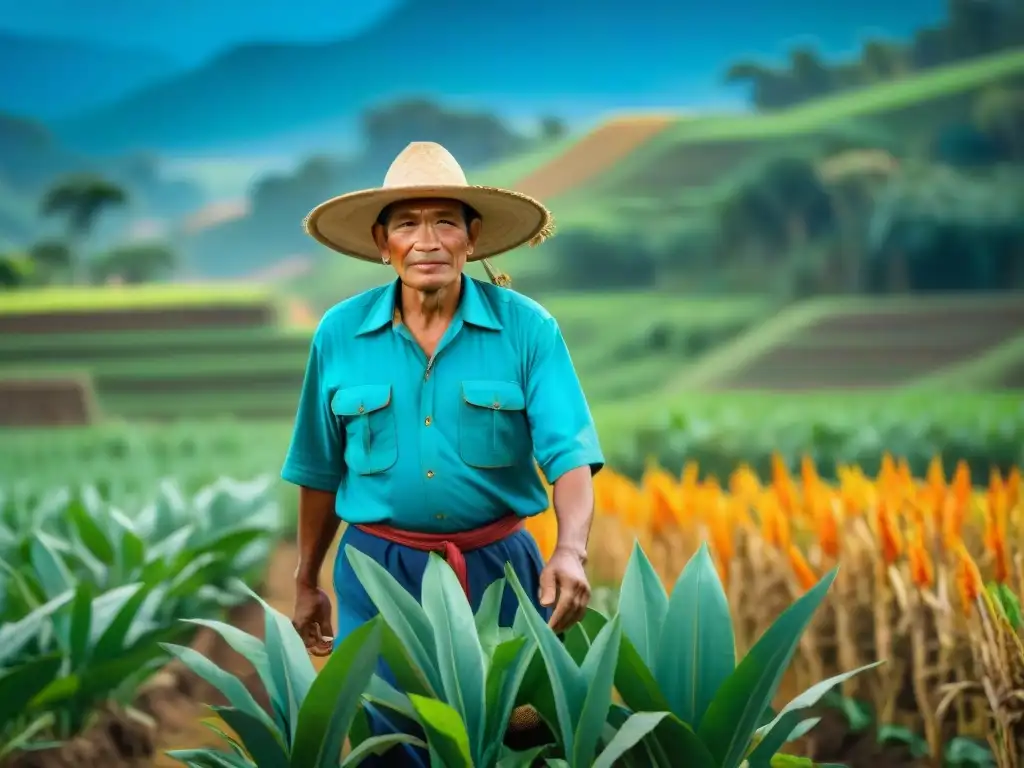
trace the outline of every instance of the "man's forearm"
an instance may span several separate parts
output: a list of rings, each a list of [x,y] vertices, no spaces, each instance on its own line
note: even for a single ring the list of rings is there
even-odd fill
[[[594,498],[591,469],[588,465],[571,470],[562,476],[554,483],[553,500],[557,522],[557,532],[556,549],[571,552],[585,561],[594,508]]]
[[[319,585],[319,574],[327,553],[339,528],[340,521],[335,512],[336,494],[302,487],[300,491],[299,506],[298,537],[299,561],[295,576],[299,584],[315,587]]]

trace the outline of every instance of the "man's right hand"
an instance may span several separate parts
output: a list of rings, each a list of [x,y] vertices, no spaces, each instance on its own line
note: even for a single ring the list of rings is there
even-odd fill
[[[332,622],[332,607],[329,597],[322,589],[309,585],[298,584],[293,619],[293,625],[303,641],[308,651],[314,656],[323,657],[329,656],[333,649],[334,633]]]

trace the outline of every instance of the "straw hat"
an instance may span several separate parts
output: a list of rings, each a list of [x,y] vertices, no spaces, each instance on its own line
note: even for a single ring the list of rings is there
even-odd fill
[[[551,213],[537,200],[518,192],[491,187],[469,185],[462,169],[454,157],[441,145],[433,142],[415,142],[408,145],[393,161],[380,188],[352,192],[325,201],[312,210],[305,220],[306,232],[331,249],[356,258],[381,263],[380,253],[373,238],[372,229],[384,207],[396,202],[413,199],[434,198],[453,199],[469,205],[482,216],[480,235],[469,261],[481,260],[510,250],[524,243],[536,245],[554,233]]]

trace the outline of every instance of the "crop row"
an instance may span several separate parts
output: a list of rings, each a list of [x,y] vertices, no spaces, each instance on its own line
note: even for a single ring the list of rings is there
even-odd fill
[[[187,497],[171,480],[150,488],[146,503],[129,506],[130,497],[86,486],[80,490],[56,485],[43,490],[9,487],[0,496],[0,759],[13,752],[60,742],[84,730],[99,709],[111,700],[131,702],[135,691],[169,657],[160,642],[187,640],[194,626],[180,621],[215,617],[246,595],[233,581],[257,583],[262,578],[273,541],[280,529],[280,514],[267,479],[241,482],[222,479]]]
[[[627,569],[631,540],[641,541],[664,584],[673,581],[689,555],[708,540],[734,614],[738,647],[749,648],[787,601],[814,586],[821,574],[841,565],[833,595],[805,636],[793,666],[796,687],[881,658],[888,660],[884,674],[869,674],[845,684],[832,701],[850,718],[851,729],[872,724],[878,739],[901,742],[919,758],[962,764],[951,757],[968,749],[981,756],[974,764],[1018,765],[1024,754],[1024,731],[1019,727],[1024,699],[1024,489],[1019,466],[1004,474],[993,470],[985,487],[974,487],[965,461],[947,475],[937,457],[922,476],[914,477],[906,460],[887,457],[874,477],[857,466],[840,467],[836,482],[825,481],[808,457],[794,474],[777,455],[768,482],[762,482],[749,466],[740,466],[720,480],[702,474],[693,462],[678,476],[651,465],[638,483],[607,469],[596,477],[596,520],[589,550],[593,580],[617,585]],[[554,548],[555,520],[550,512],[530,520],[528,526],[546,553]]]

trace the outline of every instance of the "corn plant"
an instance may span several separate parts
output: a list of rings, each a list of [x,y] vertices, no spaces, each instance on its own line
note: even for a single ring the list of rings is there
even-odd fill
[[[475,616],[452,569],[437,555],[430,555],[422,584],[422,605],[381,565],[356,549],[346,548],[345,555],[386,624],[383,654],[405,695],[392,691],[384,699],[379,692],[391,687],[382,681],[367,696],[372,703],[394,711],[423,726],[432,760],[451,768],[530,765],[542,749],[519,755],[504,747],[503,740],[521,683],[535,649],[526,637],[497,623],[506,582],[501,578],[487,587]]]
[[[208,616],[237,601],[238,589],[228,586],[231,575],[262,568],[275,530],[276,512],[267,495],[266,482],[242,484],[225,481],[214,484],[188,500],[174,494],[169,483],[137,515],[129,516],[103,499],[91,486],[73,492],[63,489],[37,494],[5,495],[0,501],[0,754],[48,746],[84,730],[102,704],[112,700],[128,707],[139,684],[167,659],[159,643],[178,639],[188,627],[177,622],[183,615]]]
[[[644,764],[662,766],[685,764],[697,768],[768,768],[786,742],[805,734],[817,721],[806,719],[806,712],[837,684],[882,662],[876,662],[817,683],[775,713],[769,708],[802,634],[836,575],[832,571],[781,615],[737,664],[735,659],[733,631],[725,593],[705,543],[685,566],[669,596],[639,544],[635,546],[623,581],[617,618],[622,621],[623,635],[615,684],[628,710],[633,713],[658,713],[660,720],[655,732],[643,739]]]
[[[364,721],[358,729],[363,738],[356,739],[349,754],[342,759],[342,748],[358,720],[366,717],[362,709],[362,695],[371,683],[383,639],[383,625],[379,619],[371,620],[344,639],[318,675],[304,645],[288,619],[242,585],[242,589],[262,604],[265,614],[265,642],[227,624],[209,620],[192,622],[217,631],[226,642],[252,664],[269,696],[272,713],[267,713],[256,701],[243,682],[191,648],[169,644],[165,648],[224,695],[231,706],[211,708],[239,737],[230,737],[216,724],[206,723],[228,743],[230,752],[207,749],[170,751],[167,755],[192,768],[245,768],[334,768],[355,766],[371,755],[381,755],[400,743],[425,746],[419,739],[403,734],[369,736]]]

